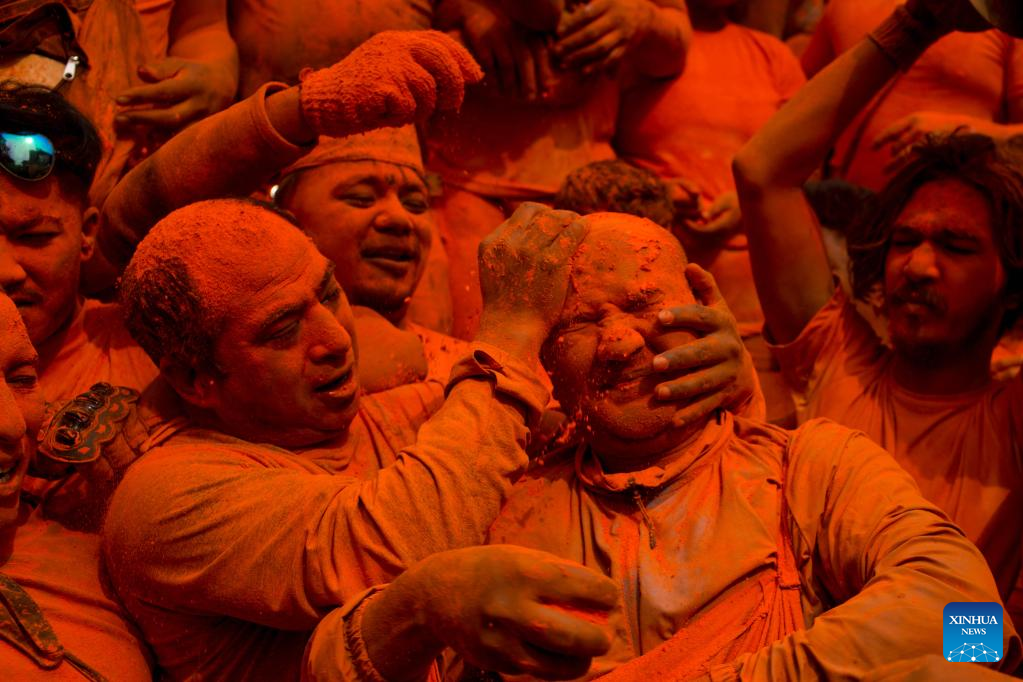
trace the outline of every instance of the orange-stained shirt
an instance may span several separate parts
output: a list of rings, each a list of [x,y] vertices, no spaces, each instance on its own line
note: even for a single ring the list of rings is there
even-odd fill
[[[664,178],[681,178],[693,182],[707,202],[735,189],[731,166],[735,154],[805,82],[800,65],[787,46],[772,36],[735,24],[729,24],[719,31],[694,31],[684,72],[674,80],[646,83],[626,92],[619,117],[615,146],[620,156],[629,162],[652,171]]]
[[[169,34],[171,18],[176,0],[134,0],[135,9],[138,13],[146,39],[151,58],[160,59],[166,57],[169,47]]]
[[[147,651],[140,635],[116,600],[106,578],[100,568],[100,539],[98,535],[71,531],[57,523],[43,519],[36,509],[14,528],[13,553],[0,567],[0,573],[14,580],[37,604],[64,648],[111,681],[126,682],[150,680],[151,676]],[[0,677],[10,681],[43,680],[81,682],[84,678],[67,660],[51,672],[42,670],[28,657],[0,637]]]
[[[105,382],[142,391],[157,376],[158,370],[143,349],[136,344],[125,327],[119,304],[106,304],[87,298],[78,313],[67,327],[39,346],[40,361],[39,368],[41,389],[47,400],[56,401],[68,400],[87,390],[96,382]]]
[[[257,675],[265,679],[297,679],[308,635],[324,615],[370,586],[390,581],[412,563],[437,551],[480,543],[515,481],[526,468],[524,410],[535,420],[548,395],[528,368],[492,348],[478,350],[459,367],[464,376],[489,376],[487,380],[467,378],[450,386],[447,401],[428,422],[431,384],[412,384],[364,398],[359,417],[341,443],[333,447],[295,453],[201,429],[186,429],[146,454],[130,468],[113,498],[104,531],[104,552],[115,588],[156,653],[159,665],[170,678],[245,679]]]
[[[246,97],[264,83],[270,81],[297,83],[299,71],[304,67],[324,68],[342,59],[365,40],[384,30],[425,30],[431,28],[434,0],[304,0],[230,0],[230,29],[238,45],[240,60],[241,96]]]
[[[483,196],[509,200],[526,200],[555,195],[569,173],[590,163],[615,158],[611,145],[619,96],[619,82],[612,77],[595,77],[583,83],[570,102],[559,104],[527,102],[503,97],[481,89],[470,90],[459,113],[438,116],[427,139],[429,169],[440,174],[445,182]]]
[[[879,191],[890,176],[883,170],[891,157],[888,148],[874,150],[872,144],[877,135],[902,118],[919,110],[961,114],[999,123],[1023,121],[1023,42],[998,31],[988,31],[981,33],[953,33],[939,40],[907,71],[899,76],[866,107],[839,139],[831,162],[844,179]],[[900,4],[902,0],[830,0],[807,54],[822,53],[838,56],[856,45]]]
[[[995,575],[1001,597],[1013,606],[1012,592],[1023,567],[1023,470],[1020,457],[1023,440],[1023,384],[1019,380],[992,382],[984,388],[958,395],[920,395],[901,388],[892,377],[892,351],[882,344],[840,289],[826,306],[820,310],[793,343],[774,349],[787,381],[795,393],[797,412],[801,421],[823,416],[862,431],[895,456],[896,461],[915,479],[925,497],[946,512],[981,550]],[[1017,624],[1023,623],[1023,613],[1011,611]]]
[[[586,680],[633,661],[606,679],[691,679],[710,672],[715,680],[783,680],[854,677],[885,663],[941,650],[941,611],[949,601],[996,601],[999,594],[982,556],[942,512],[924,499],[910,477],[884,451],[861,434],[820,419],[791,431],[725,414],[720,422],[711,422],[693,445],[671,463],[637,472],[611,474],[584,448],[574,458],[529,472],[519,483],[489,534],[489,542],[517,544],[551,552],[606,574],[622,588],[622,600],[611,616],[612,648],[594,661]],[[1005,626],[1005,668],[1012,670],[1022,657],[1019,639],[1010,624]],[[784,547],[791,547],[794,579],[786,581]],[[795,619],[784,608],[785,592],[795,597]]]

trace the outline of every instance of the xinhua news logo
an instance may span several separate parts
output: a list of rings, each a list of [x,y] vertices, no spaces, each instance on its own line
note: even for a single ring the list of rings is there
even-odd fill
[[[946,605],[943,612],[943,654],[948,662],[998,662],[1002,655],[1004,614],[1001,604],[993,602],[954,602]]]

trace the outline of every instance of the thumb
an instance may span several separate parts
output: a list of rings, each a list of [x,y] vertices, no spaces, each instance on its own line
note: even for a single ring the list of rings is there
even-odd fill
[[[709,272],[698,265],[694,263],[689,263],[686,267],[685,274],[694,295],[698,303],[708,307],[714,306],[721,302],[723,298],[713,277]]]
[[[182,66],[180,60],[174,59],[167,59],[159,62],[148,63],[139,67],[138,72],[139,77],[144,81],[148,83],[154,83],[171,78],[179,72]]]

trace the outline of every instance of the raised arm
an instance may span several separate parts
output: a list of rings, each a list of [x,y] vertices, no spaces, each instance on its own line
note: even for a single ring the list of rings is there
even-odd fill
[[[128,174],[105,201],[97,240],[102,254],[118,269],[128,262],[136,245],[159,219],[176,208],[204,199],[251,194],[278,171],[307,152],[318,135],[343,136],[381,127],[394,126],[425,120],[436,110],[452,110],[460,106],[466,83],[478,82],[483,75],[467,51],[443,33],[425,32],[384,32],[373,37],[334,66],[310,73],[298,87],[271,84],[242,102],[184,130]]]
[[[801,190],[804,183],[821,164],[839,135],[901,67],[906,69],[927,47],[954,27],[959,0],[914,0],[899,9],[860,44],[837,59],[806,84],[741,150],[734,161],[734,172],[749,242],[755,282],[771,335],[777,344],[792,342],[829,298],[833,289],[832,277],[816,219]]]

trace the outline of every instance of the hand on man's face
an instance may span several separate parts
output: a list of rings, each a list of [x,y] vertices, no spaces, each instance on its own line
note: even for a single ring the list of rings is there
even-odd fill
[[[654,369],[666,376],[683,374],[658,385],[655,396],[660,400],[676,402],[681,405],[675,417],[676,425],[696,423],[707,418],[716,410],[722,408],[734,411],[740,408],[758,392],[759,388],[751,358],[742,341],[735,319],[724,300],[711,274],[696,264],[688,264],[686,275],[698,303],[664,310],[658,315],[661,326],[691,330],[699,335],[695,340],[663,353],[654,359]]]
[[[524,203],[500,226],[481,243],[479,251],[479,268],[484,307],[477,339],[505,347],[510,352],[535,358],[542,344],[560,316],[568,290],[571,260],[587,233],[587,227],[577,214],[567,211],[556,211],[540,204]]]

